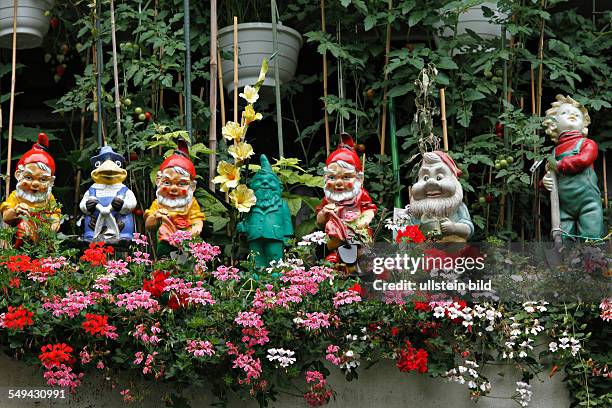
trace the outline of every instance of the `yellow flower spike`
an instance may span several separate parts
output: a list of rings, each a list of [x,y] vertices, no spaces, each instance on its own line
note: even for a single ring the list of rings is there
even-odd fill
[[[251,145],[245,142],[241,142],[233,145],[228,148],[229,154],[234,158],[236,162],[241,162],[249,158],[254,155],[254,151]]]
[[[232,121],[228,121],[222,129],[222,135],[228,140],[232,140],[238,143],[242,138],[245,132],[245,128],[238,123]]]
[[[251,122],[262,119],[262,114],[260,113],[255,112],[254,108],[252,104],[248,104],[250,105],[247,105],[243,113],[243,117],[245,120],[245,125],[249,125]]]
[[[246,85],[244,88],[243,93],[240,93],[239,96],[246,100],[249,104],[251,104],[255,103],[258,99],[259,98],[258,91],[256,88],[249,86],[251,85]]]
[[[220,189],[222,192],[226,192],[230,189],[235,188],[238,184],[240,180],[240,172],[238,168],[230,163],[224,161],[220,161],[217,167],[217,171],[218,175],[212,180],[216,184],[221,183]]]
[[[238,210],[240,212],[249,212],[251,207],[255,204],[257,200],[253,191],[243,184],[241,184],[234,190],[228,195],[233,204]]]

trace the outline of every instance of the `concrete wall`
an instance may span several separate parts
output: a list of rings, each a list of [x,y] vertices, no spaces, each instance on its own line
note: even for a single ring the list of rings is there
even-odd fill
[[[336,398],[330,402],[329,407],[371,408],[376,407],[392,408],[397,407],[431,408],[438,407],[467,408],[515,408],[520,406],[510,399],[490,398],[481,398],[476,406],[469,398],[466,385],[461,385],[417,374],[408,374],[399,372],[392,361],[384,361],[367,370],[360,370],[359,380],[348,382],[333,368],[329,382],[336,392]],[[41,371],[0,354],[0,408],[34,408],[59,407],[92,408],[120,407],[124,406],[118,391],[130,385],[124,385],[112,391],[102,375],[91,373],[84,378],[84,383],[78,390],[77,397],[72,399],[34,402],[25,400],[17,401],[7,399],[8,388],[25,388],[46,387]],[[563,373],[558,373],[550,380],[547,375],[541,375],[541,379],[531,380],[533,397],[529,407],[542,408],[563,408],[569,406],[569,395],[562,382]],[[513,395],[519,375],[511,366],[505,365],[487,366],[485,371],[492,384],[493,390],[490,396],[506,398]],[[131,406],[151,408],[160,408],[167,406],[160,400],[163,394],[172,390],[171,385],[148,382],[148,393],[141,402]],[[189,394],[192,408],[206,407],[215,401],[207,389],[195,388]],[[302,398],[289,395],[280,395],[276,402],[271,402],[270,406],[287,408],[296,407],[308,407]],[[231,399],[230,407],[243,408],[258,407],[253,400],[242,401],[236,397]],[[127,379],[123,384],[130,384]]]

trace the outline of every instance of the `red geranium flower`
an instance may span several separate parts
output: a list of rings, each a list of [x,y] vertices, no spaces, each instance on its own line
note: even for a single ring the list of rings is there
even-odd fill
[[[106,265],[107,259],[107,254],[114,254],[114,248],[109,246],[110,247],[105,247],[103,242],[99,242],[97,243],[91,243],[88,249],[85,250],[83,255],[80,259],[88,262],[93,266]]]
[[[166,285],[165,280],[170,276],[170,272],[166,272],[158,270],[155,270],[152,275],[153,279],[149,280],[143,280],[143,285],[142,289],[150,292],[152,296],[158,298],[161,296]]]
[[[407,340],[405,349],[400,350],[400,355],[397,361],[396,365],[401,372],[417,371],[420,373],[424,373],[428,371],[427,363],[428,357],[428,352],[421,348],[417,350],[416,348],[412,347],[411,343]]]
[[[108,316],[104,315],[105,316],[95,314],[87,313],[85,316],[86,320],[81,324],[85,331],[93,335],[98,335],[102,336],[106,334],[107,327],[108,323]]]
[[[355,283],[354,285],[349,288],[348,289],[348,290],[356,292],[362,297],[364,297],[365,293],[364,289],[358,284],[360,283]]]
[[[34,313],[30,311],[23,307],[23,305],[16,308],[9,305],[8,310],[4,317],[4,326],[10,329],[19,330],[24,328],[25,326],[34,324],[32,318],[33,314]]]
[[[73,350],[72,348],[64,343],[58,343],[56,344],[48,344],[41,347],[41,354],[39,355],[39,359],[45,367],[48,369],[54,366],[58,367],[63,364],[71,365],[75,360],[71,354]]]
[[[6,265],[10,272],[14,273],[25,272],[29,271],[31,263],[31,258],[26,255],[13,255],[15,256],[10,256],[8,261],[1,262]]]
[[[431,310],[431,306],[426,302],[414,301],[414,307],[415,311],[429,311]]]
[[[396,243],[407,242],[420,243],[425,241],[425,237],[421,231],[418,225],[408,225],[403,230],[399,230],[396,237]]]

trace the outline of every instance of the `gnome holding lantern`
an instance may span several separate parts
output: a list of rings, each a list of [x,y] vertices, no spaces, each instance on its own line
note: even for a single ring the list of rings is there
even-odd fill
[[[16,188],[0,206],[0,211],[4,223],[18,227],[15,245],[19,246],[25,237],[33,241],[38,241],[38,234],[36,224],[32,219],[22,217],[34,217],[38,218],[45,217],[51,219],[51,230],[58,232],[60,225],[61,212],[52,193],[55,177],[55,161],[47,151],[50,141],[45,133],[38,134],[38,140],[29,151],[24,154],[18,162],[15,177],[17,181]]]
[[[90,242],[105,242],[115,244],[122,240],[127,241],[131,240],[135,231],[134,218],[132,212],[137,203],[134,193],[122,182],[127,178],[126,161],[123,156],[113,151],[111,146],[103,146],[98,154],[89,159],[94,168],[91,173],[93,183],[84,195],[79,206],[81,210],[85,215],[85,222],[83,240]]]
[[[450,156],[443,151],[424,152],[422,163],[418,173],[418,181],[411,187],[410,202],[410,209],[412,216],[417,219],[416,223],[420,225],[422,232],[427,236],[441,242],[465,242],[473,234],[474,228],[467,206],[463,202],[463,189],[458,179],[461,175],[461,171]]]
[[[194,165],[190,158],[186,141],[180,140],[177,149],[163,161],[157,174],[156,182],[157,188],[156,195],[157,199],[153,202],[150,208],[144,213],[146,229],[152,231],[157,230],[157,252],[158,256],[170,255],[174,248],[168,242],[171,235],[178,231],[188,231],[193,236],[197,236],[202,232],[205,216],[194,196],[196,185],[196,174]]]
[[[260,160],[261,168],[250,181],[250,187],[254,190],[257,201],[245,218],[238,226],[238,231],[246,234],[250,250],[256,253],[256,267],[261,268],[269,266],[270,262],[282,259],[284,246],[293,235],[293,229],[291,215],[287,202],[281,196],[282,186],[265,155],[261,155]]]
[[[542,123],[546,128],[546,132],[556,144],[553,153],[554,157],[549,160],[546,167],[548,171],[541,182],[547,190],[552,191],[553,185],[552,171],[557,174],[561,231],[570,234],[576,234],[584,238],[602,238],[604,231],[603,212],[601,202],[601,194],[599,189],[597,176],[593,168],[593,164],[598,154],[598,148],[597,143],[587,137],[590,118],[585,107],[568,96],[556,95],[557,101],[552,103],[552,107],[546,111],[547,119]]]
[[[362,187],[363,179],[362,164],[354,148],[354,143],[352,137],[346,133],[341,135],[342,142],[335,151],[330,154],[326,161],[324,193],[325,197],[316,210],[316,222],[318,226],[324,229],[328,238],[327,247],[331,252],[325,260],[335,263],[346,260],[340,257],[337,250],[340,246],[347,243],[351,244],[370,242],[372,233],[369,225],[376,213],[377,207],[372,201],[367,191]]]

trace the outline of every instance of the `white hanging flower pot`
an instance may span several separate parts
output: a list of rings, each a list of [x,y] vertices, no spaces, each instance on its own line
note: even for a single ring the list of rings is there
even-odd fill
[[[18,0],[17,15],[17,49],[26,49],[39,47],[42,43],[44,37],[47,33],[49,28],[50,17],[45,15],[46,11],[51,9],[54,5],[54,0]],[[13,31],[13,19],[14,5],[13,0],[0,0],[0,47],[12,49]]]
[[[238,88],[240,89],[247,85],[253,85],[257,82],[263,58],[270,58],[274,51],[272,23],[255,22],[238,24],[238,58],[239,62],[238,77]],[[278,23],[277,28],[279,51],[275,58],[279,65],[279,79],[281,84],[289,81],[294,77],[297,65],[299,53],[303,42],[302,37],[296,30]],[[233,55],[233,25],[218,30],[218,44],[221,52]],[[233,92],[233,60],[222,59],[223,84],[228,92]],[[267,75],[263,86],[275,86],[274,75]],[[270,64],[270,71],[273,72],[274,60]]]
[[[474,32],[480,37],[485,40],[489,40],[501,37],[502,26],[491,22],[489,17],[485,17],[482,6],[489,8],[493,11],[495,19],[504,19],[509,16],[505,13],[500,11],[496,2],[482,2],[481,4],[467,8],[466,10],[458,15],[457,31],[457,35],[466,34],[468,29]],[[453,37],[453,27],[445,26],[440,36],[446,38]],[[459,54],[466,52],[466,50],[456,49],[454,53]],[[437,29],[441,27],[442,23],[433,26]],[[509,38],[509,33],[506,33],[506,37]]]

